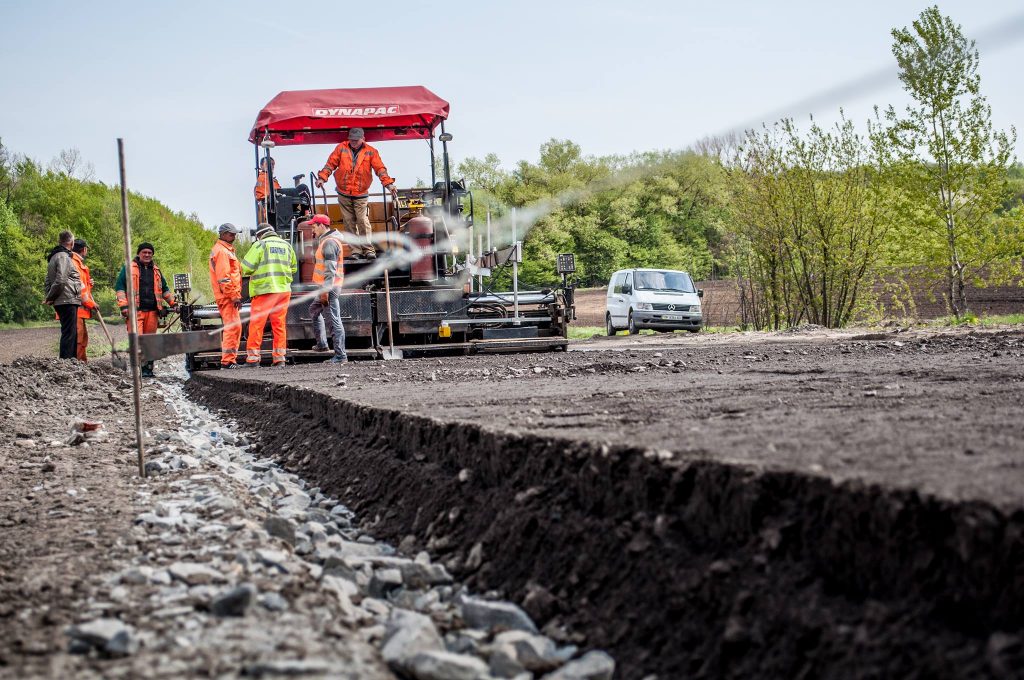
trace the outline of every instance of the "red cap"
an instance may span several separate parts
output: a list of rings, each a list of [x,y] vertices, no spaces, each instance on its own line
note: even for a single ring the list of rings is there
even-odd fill
[[[326,226],[330,226],[331,222],[329,217],[322,214],[318,214],[303,222],[298,226],[313,225],[319,224]]]

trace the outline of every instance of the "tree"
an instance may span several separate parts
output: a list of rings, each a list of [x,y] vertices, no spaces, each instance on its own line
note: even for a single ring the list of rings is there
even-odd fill
[[[967,284],[987,273],[991,275],[1020,269],[1022,226],[1016,211],[1003,209],[1012,202],[1012,191],[1007,181],[1017,131],[994,131],[990,106],[980,92],[979,54],[974,41],[966,39],[960,27],[933,6],[923,12],[910,28],[894,29],[892,51],[899,66],[899,78],[913,101],[900,116],[891,105],[885,112],[891,169],[898,175],[897,181],[917,208],[909,219],[915,231],[916,251],[924,263],[944,276],[949,309],[959,319],[968,313]]]
[[[38,248],[34,249],[31,241],[21,229],[17,219],[6,203],[0,201],[0,260],[5,264],[0,270],[0,323],[16,322],[21,323],[40,316],[44,310],[53,310],[41,306],[42,294],[36,287],[42,284],[46,269]]]
[[[92,163],[84,160],[80,152],[77,148],[63,149],[50,163],[48,169],[52,172],[61,174],[87,182],[92,182],[95,178],[95,169]]]
[[[830,131],[814,123],[805,135],[788,118],[759,132],[749,131],[740,149],[739,161],[730,169],[735,195],[737,233],[733,241],[737,266],[753,285],[748,289],[755,326],[776,329],[806,321],[828,327],[841,327],[849,321],[857,309],[862,290],[880,256],[890,222],[875,149],[858,134],[851,122],[844,118]]]

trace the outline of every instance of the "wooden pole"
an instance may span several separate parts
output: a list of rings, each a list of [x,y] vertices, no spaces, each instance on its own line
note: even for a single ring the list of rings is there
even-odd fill
[[[131,238],[126,179],[123,138],[117,138],[119,166],[125,265],[129,318],[129,350],[133,387],[134,411],[139,473],[140,477],[146,477],[144,457],[144,446],[141,417],[141,360],[137,329],[136,291],[131,271]]]

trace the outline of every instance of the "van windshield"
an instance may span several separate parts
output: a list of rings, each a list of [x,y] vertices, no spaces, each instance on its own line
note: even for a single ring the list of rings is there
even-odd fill
[[[687,273],[675,271],[636,271],[635,288],[639,290],[647,290],[691,293],[696,292],[692,281]]]

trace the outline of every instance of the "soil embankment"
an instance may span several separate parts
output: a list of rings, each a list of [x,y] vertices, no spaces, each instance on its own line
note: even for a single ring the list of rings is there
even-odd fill
[[[632,344],[622,351],[419,361],[197,375],[188,386],[194,397],[235,417],[293,470],[340,497],[372,522],[375,535],[428,549],[477,590],[496,589],[520,603],[554,635],[610,650],[629,679],[656,671],[660,677],[1013,677],[1024,664],[1024,495],[1021,491],[1024,430],[1018,408],[1024,380],[1021,334],[905,335],[809,340],[798,335],[718,343]]]

